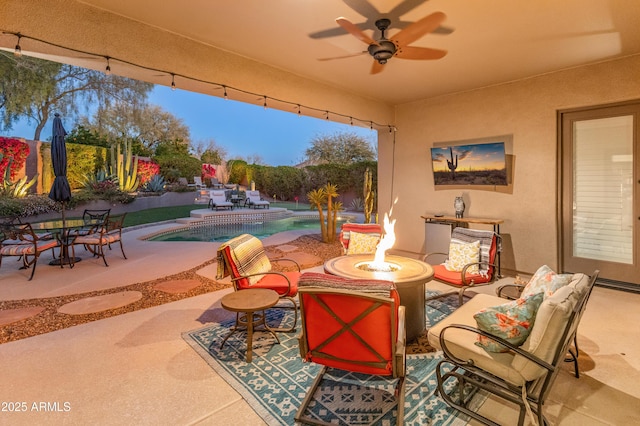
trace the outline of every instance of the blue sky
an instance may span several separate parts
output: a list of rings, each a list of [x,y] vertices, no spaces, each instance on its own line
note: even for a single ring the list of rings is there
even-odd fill
[[[201,141],[205,143],[212,139],[220,146],[226,149],[229,158],[237,157],[260,156],[264,164],[293,166],[303,160],[305,151],[310,145],[312,139],[317,136],[330,135],[341,132],[353,132],[369,141],[375,148],[376,132],[366,128],[336,123],[329,120],[317,119],[263,107],[181,90],[172,90],[164,86],[155,86],[149,97],[150,103],[159,105],[181,119],[190,129],[192,141],[196,143]],[[0,132],[4,136],[16,136],[28,139],[33,138],[35,126],[22,121],[14,126],[13,130]],[[52,123],[47,123],[41,136],[41,140],[49,140],[51,133]],[[65,130],[70,131],[75,124],[63,119]]]

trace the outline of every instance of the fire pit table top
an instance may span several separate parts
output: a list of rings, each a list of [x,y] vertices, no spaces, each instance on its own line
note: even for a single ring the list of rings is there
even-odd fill
[[[424,283],[432,279],[434,273],[431,265],[416,259],[393,255],[389,255],[385,256],[385,262],[394,265],[399,270],[389,271],[374,271],[363,269],[359,269],[358,265],[373,261],[373,254],[362,254],[358,255],[348,255],[335,258],[328,260],[324,265],[325,272],[335,275],[353,279],[376,279],[392,281],[400,286],[404,283],[412,283],[417,282]]]

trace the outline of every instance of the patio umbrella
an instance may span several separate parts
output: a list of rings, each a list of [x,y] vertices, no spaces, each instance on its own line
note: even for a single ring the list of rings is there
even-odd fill
[[[71,190],[66,176],[67,168],[67,156],[65,140],[66,132],[63,127],[60,115],[56,112],[53,122],[52,140],[51,149],[51,159],[55,178],[49,194],[49,198],[57,202],[62,202],[62,219],[64,225],[65,217],[65,203],[71,199]]]

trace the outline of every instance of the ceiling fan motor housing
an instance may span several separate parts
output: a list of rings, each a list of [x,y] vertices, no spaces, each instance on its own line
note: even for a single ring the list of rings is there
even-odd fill
[[[380,40],[378,45],[373,44],[369,45],[368,50],[369,54],[375,58],[380,64],[384,64],[395,54],[397,49],[394,43],[390,41],[386,40]]]

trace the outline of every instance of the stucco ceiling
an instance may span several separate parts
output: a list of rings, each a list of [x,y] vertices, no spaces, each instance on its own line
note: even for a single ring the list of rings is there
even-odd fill
[[[84,4],[94,7],[321,82],[367,97],[395,104],[517,80],[554,71],[640,53],[640,7],[637,0],[302,0],[243,0],[223,1],[201,0],[81,0]],[[402,20],[412,22],[436,11],[443,11],[448,16],[440,28],[411,45],[448,50],[444,59],[422,61],[391,58],[378,75],[369,74],[373,59],[368,54],[325,61],[318,60],[363,52],[368,46],[349,34],[315,38],[310,34],[338,28],[335,18],[342,16],[357,24],[366,23],[365,33],[379,39],[379,31],[373,32],[373,20],[404,8]],[[392,17],[391,35],[400,30],[393,27],[397,17]]]

